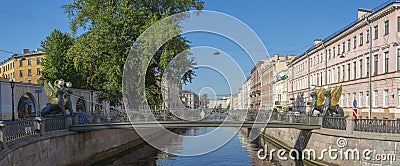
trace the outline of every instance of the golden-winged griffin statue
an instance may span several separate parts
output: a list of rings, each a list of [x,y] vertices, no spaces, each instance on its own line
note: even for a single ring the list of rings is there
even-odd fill
[[[68,82],[64,82],[64,80],[60,79],[62,80],[56,80],[53,85],[49,82],[45,82],[44,87],[45,94],[47,95],[49,103],[41,110],[41,114],[43,117],[47,117],[59,115],[65,116],[70,115],[72,115],[73,111],[70,96],[73,92],[68,88],[72,88],[72,83]]]
[[[336,86],[332,91],[330,87],[326,89],[324,87],[320,87],[314,91],[310,94],[311,98],[312,98],[310,115],[313,115],[314,111],[315,110],[319,111],[322,115],[323,116],[344,116],[344,114],[343,110],[339,105],[338,103],[341,96],[342,90],[342,85],[338,86]]]

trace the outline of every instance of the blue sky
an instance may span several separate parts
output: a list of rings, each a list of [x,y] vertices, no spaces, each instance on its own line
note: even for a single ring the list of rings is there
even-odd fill
[[[287,54],[294,54],[298,55],[302,53],[313,44],[313,40],[319,38],[324,38],[350,23],[357,18],[357,8],[373,8],[387,1],[385,0],[362,1],[358,0],[282,0],[278,1],[260,0],[247,1],[243,0],[205,0],[205,9],[226,13],[242,21],[255,31],[265,45],[270,55],[277,53],[284,55]],[[20,53],[23,48],[34,49],[40,47],[40,43],[55,27],[65,32],[69,32],[69,20],[60,5],[70,2],[70,0],[62,1],[37,1],[13,0],[11,1],[2,1],[0,7],[0,49],[16,53]],[[244,51],[232,42],[215,35],[192,34],[190,35],[185,35],[191,42],[191,46],[209,46],[217,48],[240,62],[242,61],[241,57],[245,55]],[[201,88],[201,84],[207,83],[207,79],[219,77],[220,75],[205,69],[203,72],[198,70],[197,84],[195,83],[191,86],[184,87],[198,92]],[[239,64],[247,76],[251,68],[251,63],[243,63]],[[227,88],[217,88],[216,94],[230,94]],[[0,52],[0,60],[6,59],[10,56],[8,53]]]

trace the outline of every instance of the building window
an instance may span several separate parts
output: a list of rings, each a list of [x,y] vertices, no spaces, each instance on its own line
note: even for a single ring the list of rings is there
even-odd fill
[[[398,17],[398,32],[400,32],[400,17]]]
[[[397,107],[400,107],[400,89],[398,89],[398,98]],[[399,18],[400,18],[400,17],[399,16]]]
[[[360,66],[360,67],[359,71],[360,70],[359,74],[359,78],[362,78],[363,76],[363,71],[362,73],[363,69],[363,62],[362,58],[359,62]]]
[[[331,49],[329,49],[328,52],[328,59],[331,59]]]
[[[385,35],[389,34],[389,21],[387,21],[389,20],[385,21],[384,25],[385,25],[384,33]]]
[[[347,102],[347,107],[351,107],[350,93],[348,93],[347,96],[347,101],[346,104]]]
[[[369,108],[370,104],[370,95],[369,91],[366,91],[366,106],[368,106]]]
[[[349,67],[347,67],[348,69],[348,74],[347,72],[348,76],[348,79],[346,80],[350,80],[351,79],[350,74],[350,69],[351,67],[349,62],[347,66]]]
[[[353,41],[353,47],[355,50],[357,43],[357,38],[358,37],[354,36]]]
[[[340,67],[338,67],[337,70],[337,76],[338,74],[337,78],[337,82],[340,82]]]
[[[387,73],[388,73],[389,65],[389,52],[385,52],[384,55],[385,53],[385,57],[384,72]]]
[[[378,26],[375,26],[374,28],[375,34],[374,35],[374,39],[378,39]]]
[[[344,81],[345,79],[345,65],[342,65],[342,71],[343,75],[341,79],[342,80]]]
[[[41,69],[39,68],[37,68],[37,75],[41,75]]]
[[[351,45],[351,41],[352,40],[348,39],[348,51],[350,51]]]
[[[38,66],[39,65],[41,64],[41,58],[36,58],[36,62]]]
[[[345,53],[345,42],[343,42],[343,48],[342,53]]]
[[[372,106],[377,107],[378,105],[378,90],[374,90],[374,105]]]
[[[32,64],[32,63],[31,59],[28,59],[27,62],[28,62],[28,66],[31,66]]]
[[[370,61],[368,56],[366,59],[367,66],[367,70],[366,71],[367,75],[366,76],[368,77],[370,73]]]
[[[363,94],[361,91],[359,94],[359,99],[358,103],[359,107],[362,107],[363,95]]]
[[[323,82],[323,78],[322,80],[323,75],[321,71],[320,76],[320,84],[322,87],[323,83],[322,85]]]
[[[388,90],[386,90],[388,89],[384,90],[384,100],[383,105],[384,107],[388,107]]]
[[[32,76],[32,74],[31,69],[28,69],[28,76]]]
[[[357,65],[356,67],[356,62],[357,61],[353,62],[353,71],[354,69],[353,74],[353,79],[354,79],[358,78],[355,76],[357,76],[356,71]]]
[[[324,59],[322,52],[321,55],[319,56],[321,56],[320,60],[322,60],[320,62],[322,63]]]
[[[375,55],[374,58],[374,73],[372,74],[377,75],[378,73],[378,64],[379,60],[378,55]]]
[[[400,49],[398,49],[397,52],[397,70],[400,70]]]
[[[20,70],[19,72],[19,76],[22,77],[23,77],[23,70]]]
[[[333,57],[337,56],[336,55],[336,51],[334,46],[333,48]]]
[[[23,67],[23,60],[18,61],[20,62],[20,67]]]
[[[362,46],[363,44],[363,33],[361,33],[360,36],[360,41],[359,45]]]
[[[367,34],[366,39],[366,43],[369,43],[370,37],[370,30],[368,29],[366,33]]]
[[[28,83],[31,83],[31,80],[28,80]]]
[[[341,99],[341,104],[344,108],[344,94],[342,94]]]
[[[328,72],[328,76],[327,74],[328,82],[327,81],[328,85],[331,81],[331,73],[329,69]]]
[[[340,44],[336,47],[338,48],[338,52],[337,52],[339,56],[340,52]]]

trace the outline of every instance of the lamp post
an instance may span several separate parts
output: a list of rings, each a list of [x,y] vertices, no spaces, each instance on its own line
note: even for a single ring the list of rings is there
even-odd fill
[[[12,121],[15,121],[15,116],[14,101],[14,87],[15,83],[13,79],[12,79],[10,83],[12,96]]]

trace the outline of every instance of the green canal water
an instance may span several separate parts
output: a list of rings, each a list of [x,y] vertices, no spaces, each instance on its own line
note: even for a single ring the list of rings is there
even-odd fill
[[[248,166],[252,165],[259,166],[270,166],[268,165],[277,166],[281,165],[286,166],[294,165],[298,166],[305,165],[302,161],[295,161],[291,160],[287,161],[278,161],[276,156],[271,160],[268,158],[263,160],[258,158],[257,152],[267,144],[268,148],[278,148],[267,142],[261,138],[250,142],[248,139],[248,134],[245,130],[241,130],[236,134],[225,144],[221,147],[209,153],[195,156],[181,156],[185,151],[192,148],[192,146],[201,146],[208,143],[206,141],[197,145],[185,143],[185,140],[170,140],[166,145],[162,151],[156,149],[146,143],[132,148],[117,155],[93,164],[94,165],[109,166],[113,165],[124,166],[137,166],[157,165],[164,166],[191,166],[195,165],[204,166],[202,165],[209,166],[213,165],[220,166]],[[190,136],[194,136],[208,133],[216,128],[191,128],[180,132],[181,135]],[[235,132],[232,128],[225,128],[222,132]],[[170,154],[163,151],[173,152],[175,154]]]

